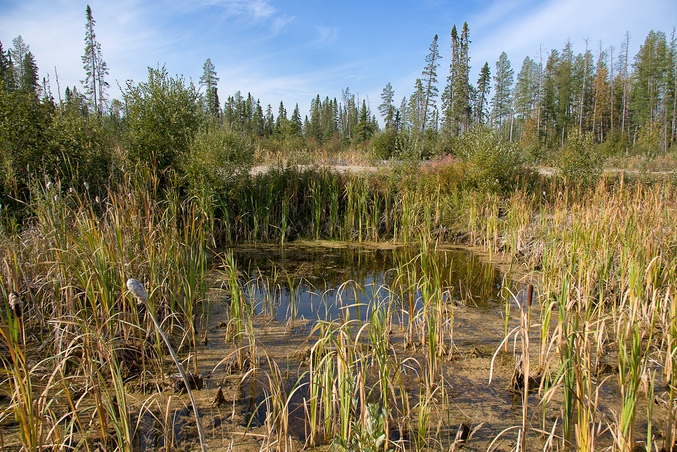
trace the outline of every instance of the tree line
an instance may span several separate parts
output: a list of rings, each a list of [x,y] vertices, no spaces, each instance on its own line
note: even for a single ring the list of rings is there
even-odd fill
[[[240,148],[219,156],[250,162],[255,149],[324,149],[330,152],[353,148],[372,158],[422,158],[459,152],[468,133],[479,128],[491,130],[501,140],[519,146],[528,159],[546,162],[571,140],[586,137],[587,146],[602,146],[607,155],[635,152],[666,153],[674,146],[677,130],[676,36],[650,31],[634,58],[629,53],[630,37],[627,33],[617,53],[613,47],[587,45],[583,53],[574,54],[570,41],[561,48],[541,52],[537,59],[525,58],[517,75],[505,51],[492,67],[485,61],[475,82],[470,80],[471,42],[469,25],[451,28],[451,49],[440,50],[438,34],[432,39],[420,77],[415,81],[412,92],[398,100],[390,82],[383,89],[378,107],[382,129],[368,102],[344,88],[340,99],[317,95],[304,116],[296,103],[290,114],[285,104],[263,106],[251,93],[236,92],[221,102],[217,87],[219,79],[214,64],[207,58],[197,85],[179,76],[171,76],[165,67],[150,68],[146,82],[127,81],[120,99],[108,100],[108,68],[95,33],[95,22],[91,8],[86,6],[82,86],[65,87],[63,98],[55,68],[57,99],[52,95],[49,77],[39,79],[37,63],[29,45],[18,35],[6,51],[0,42],[0,137],[1,202],[4,207],[29,189],[32,177],[67,177],[79,185],[107,179],[124,162],[140,163],[162,169],[170,168],[185,173],[199,170],[191,160],[198,142],[214,150],[223,144]],[[447,73],[440,69],[448,57]]]

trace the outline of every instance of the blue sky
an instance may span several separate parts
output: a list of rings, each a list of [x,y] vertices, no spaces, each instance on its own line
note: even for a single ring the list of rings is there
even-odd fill
[[[470,29],[471,82],[475,82],[480,68],[487,61],[493,73],[500,52],[506,51],[516,75],[526,55],[538,61],[540,48],[545,59],[551,48],[562,49],[569,39],[576,54],[585,50],[585,38],[596,56],[601,41],[604,51],[612,45],[617,56],[626,32],[630,32],[630,53],[634,56],[650,30],[661,30],[670,36],[677,23],[677,0],[475,0],[455,1],[433,0],[199,0],[193,1],[171,0],[90,0],[96,22],[95,31],[109,69],[110,98],[121,98],[118,84],[124,88],[126,80],[146,81],[148,66],[165,65],[170,74],[180,74],[197,84],[206,58],[211,59],[220,78],[219,95],[222,102],[236,91],[250,92],[265,105],[271,104],[275,111],[282,100],[290,114],[298,102],[304,115],[314,95],[341,98],[342,89],[348,88],[361,99],[367,99],[376,114],[382,88],[390,81],[394,89],[397,102],[412,92],[415,80],[420,77],[431,40],[438,33],[442,59],[438,74],[441,90],[446,79],[450,60],[450,30],[455,23],[459,29],[466,20]],[[62,93],[66,86],[80,86],[84,75],[81,59],[84,43],[86,2],[71,0],[0,0],[0,39],[4,49],[10,48],[14,37],[21,35],[35,56],[42,77],[49,73],[53,95],[57,97],[55,67]]]

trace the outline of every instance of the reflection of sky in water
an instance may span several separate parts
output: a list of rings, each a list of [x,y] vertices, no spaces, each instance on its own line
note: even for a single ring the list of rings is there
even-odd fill
[[[381,250],[353,248],[329,248],[288,245],[283,249],[276,247],[240,247],[232,250],[241,273],[248,276],[245,292],[248,300],[254,304],[257,312],[269,311],[281,323],[291,318],[311,320],[329,320],[366,319],[372,307],[380,303],[389,303],[395,318],[402,318],[401,295],[391,293],[390,287],[397,276],[395,269],[413,261],[417,253],[411,249]],[[461,249],[439,251],[434,254],[439,279],[447,292],[443,297],[472,306],[485,307],[494,306],[501,301],[501,291],[504,276],[489,264],[482,262],[468,251]],[[422,273],[420,266],[415,264],[415,281],[420,281]],[[415,293],[417,308],[422,308],[421,291]]]

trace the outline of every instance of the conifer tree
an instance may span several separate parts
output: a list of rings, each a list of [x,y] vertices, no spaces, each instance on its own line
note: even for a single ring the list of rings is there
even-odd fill
[[[480,72],[477,84],[477,105],[475,109],[477,120],[479,124],[484,124],[487,116],[487,111],[488,97],[490,89],[491,77],[490,70],[487,62],[485,62]]]
[[[213,116],[218,116],[220,111],[220,107],[217,84],[219,80],[214,65],[208,57],[203,66],[203,73],[200,78],[200,86],[205,87],[205,112]]]
[[[438,46],[438,36],[436,33],[429,48],[429,52],[426,58],[426,65],[422,73],[423,77],[422,82],[424,87],[421,107],[420,112],[420,131],[422,135],[425,132],[428,120],[432,113],[432,110],[436,110],[436,97],[438,96],[437,79],[437,69],[440,57]]]
[[[470,67],[469,62],[469,28],[467,22],[465,22],[462,30],[458,47],[459,56],[457,60],[458,68],[453,83],[454,83],[452,107],[453,115],[458,129],[462,133],[466,131],[470,125],[471,112],[470,101],[469,76]]]
[[[381,94],[381,98],[382,102],[378,108],[380,113],[384,120],[386,129],[392,128],[395,117],[395,108],[393,103],[394,97],[394,91],[390,82],[388,82],[384,88]]]
[[[303,129],[303,123],[301,118],[300,111],[298,103],[297,103],[293,112],[292,115],[289,128],[289,132],[292,137],[301,137]]]
[[[502,52],[496,64],[496,73],[494,76],[494,95],[492,99],[492,115],[495,120],[496,126],[501,127],[507,119],[511,117],[512,111],[512,97],[513,71],[510,62],[506,53]]]
[[[89,99],[91,106],[99,115],[103,114],[104,106],[106,100],[106,96],[105,92],[109,85],[104,79],[108,74],[108,68],[102,56],[100,43],[96,40],[96,36],[94,30],[95,21],[93,18],[91,7],[87,4],[86,12],[85,54],[81,57],[86,74],[86,78],[82,82],[85,87],[85,94]]]
[[[13,49],[10,50],[11,61],[14,72],[13,77],[15,83],[19,85],[23,77],[23,65],[24,59],[26,55],[30,50],[30,46],[25,43],[21,35],[20,35],[13,39]]]
[[[13,86],[13,69],[11,63],[11,59],[9,50],[6,54],[4,50],[0,41],[0,84],[2,84],[2,89],[6,90],[10,90]]]
[[[33,55],[29,50],[25,55],[21,65],[22,69],[21,71],[22,75],[20,81],[20,90],[33,96],[37,99],[39,95],[39,80],[38,69],[34,59]]]

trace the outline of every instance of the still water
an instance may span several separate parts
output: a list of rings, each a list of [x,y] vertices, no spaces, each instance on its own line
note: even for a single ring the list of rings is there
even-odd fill
[[[404,289],[415,287],[413,292],[417,305],[423,303],[419,287],[424,275],[431,277],[444,289],[444,301],[484,309],[495,307],[501,303],[504,286],[513,288],[508,279],[492,265],[482,261],[467,249],[454,248],[426,252],[414,247],[362,247],[333,242],[329,244],[290,244],[283,247],[266,245],[238,247],[232,251],[242,278],[247,300],[259,314],[266,313],[282,323],[292,319],[308,320],[307,325],[318,320],[366,319],[371,309],[378,303],[402,304]]]

